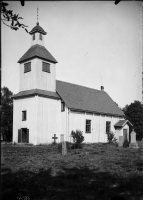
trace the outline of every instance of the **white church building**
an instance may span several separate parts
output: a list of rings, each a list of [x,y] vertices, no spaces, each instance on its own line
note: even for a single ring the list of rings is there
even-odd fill
[[[106,132],[113,131],[117,139],[124,135],[129,139],[129,126],[131,126],[130,122],[124,119],[124,113],[104,90],[104,86],[101,86],[101,90],[94,89],[74,84],[56,80],[56,67],[57,61],[44,46],[44,38],[47,33],[43,29],[38,22],[30,33],[32,42],[31,46],[28,50],[19,60],[19,93],[13,96],[13,142],[20,143],[31,143],[35,145],[52,143],[54,141],[53,136],[57,137],[56,142],[61,142],[61,135],[64,135],[64,140],[70,142],[72,139],[70,135],[72,131],[81,130],[85,139],[85,142],[89,143],[102,142],[107,142],[107,137]]]

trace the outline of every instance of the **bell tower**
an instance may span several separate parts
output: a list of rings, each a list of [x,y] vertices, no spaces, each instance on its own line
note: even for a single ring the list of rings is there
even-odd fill
[[[45,47],[44,44],[44,38],[47,33],[44,30],[39,24],[37,21],[36,25],[29,33],[31,36],[31,46],[25,54],[19,59],[18,63],[20,63],[20,68],[19,66],[20,73],[19,78],[20,76],[19,83],[19,92],[23,91],[37,89],[49,91],[54,92],[56,92],[56,65],[57,61],[56,60]]]
[[[19,93],[13,96],[13,103],[14,107],[13,112],[13,142],[20,143],[31,143],[33,144],[52,143],[53,134],[56,134],[60,139],[60,128],[61,104],[61,100],[59,96],[56,92],[56,65],[57,61],[45,47],[44,40],[47,33],[44,30],[39,24],[38,19],[36,25],[29,33],[31,37],[31,46],[22,57],[18,60],[19,66]]]

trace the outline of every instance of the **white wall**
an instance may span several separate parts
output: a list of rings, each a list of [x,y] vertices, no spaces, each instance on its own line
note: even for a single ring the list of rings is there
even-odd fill
[[[106,127],[106,121],[110,121],[111,123],[111,131],[113,131],[117,137],[118,135],[118,133],[116,134],[114,126],[116,122],[117,122],[122,118],[117,117],[102,115],[97,114],[93,114],[71,111],[69,115],[69,132],[70,134],[72,130],[75,131],[78,129],[82,131],[85,139],[84,143],[85,142],[107,142]],[[92,120],[91,121],[91,133],[86,133],[85,131],[85,127],[86,119]]]
[[[31,98],[24,99],[20,99],[14,100],[13,105],[14,106],[13,109],[13,142],[18,142],[18,129],[24,128],[28,128],[29,130],[29,143],[35,143],[36,141],[35,133],[36,131],[36,122],[35,124],[36,118],[36,111],[35,109],[36,105],[36,101],[35,97],[31,97]],[[27,112],[27,119],[26,121],[22,121],[22,111],[23,111],[26,110]]]
[[[24,128],[28,128],[29,130],[29,143],[33,143],[34,145],[39,144],[47,143],[51,143],[55,140],[52,139],[55,133],[58,138],[56,141],[59,142],[60,138],[61,130],[61,104],[60,100],[45,98],[37,96],[33,97],[15,100],[14,101],[13,123],[13,142],[18,142],[18,129]],[[23,111],[26,110],[27,112],[27,119],[26,121],[22,121],[22,111]]]
[[[19,80],[19,91],[22,91],[34,89],[39,89],[51,91],[55,92],[56,90],[56,79],[55,81],[56,74],[56,70],[55,72],[56,65],[50,62],[46,62],[49,63],[50,63],[50,73],[44,72],[42,70],[42,60],[37,58],[35,58],[30,61],[27,62],[31,62],[31,71],[26,73],[24,73],[24,63],[21,63],[19,67],[19,73],[20,71]]]
[[[36,141],[37,139],[37,144],[50,143],[51,143],[55,140],[52,139],[55,133],[58,138],[58,139],[55,141],[60,142],[61,126],[61,102],[60,100],[45,98],[37,96],[36,99],[37,97],[37,136]]]

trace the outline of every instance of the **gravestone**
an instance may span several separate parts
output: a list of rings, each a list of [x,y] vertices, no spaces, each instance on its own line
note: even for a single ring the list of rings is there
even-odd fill
[[[61,134],[61,142],[65,141],[64,140],[64,134]]]
[[[121,147],[123,147],[124,139],[124,137],[123,136],[119,136],[119,142],[118,146]]]
[[[64,140],[64,134],[61,134],[61,138],[62,146],[62,154],[63,156],[67,154],[66,142]]]
[[[137,143],[136,140],[136,133],[134,132],[134,128],[133,131],[131,133],[131,140],[129,146],[131,148],[139,148]]]
[[[65,156],[67,154],[66,141],[63,141],[62,144],[62,155]]]

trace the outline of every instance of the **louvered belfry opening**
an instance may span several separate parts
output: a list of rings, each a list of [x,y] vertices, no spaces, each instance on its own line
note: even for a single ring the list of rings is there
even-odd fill
[[[42,65],[42,69],[45,73],[46,72],[50,73],[50,64],[45,62],[43,62]]]

